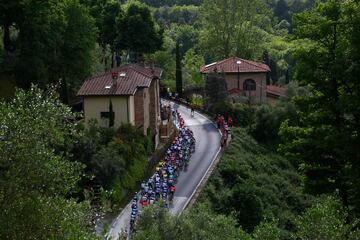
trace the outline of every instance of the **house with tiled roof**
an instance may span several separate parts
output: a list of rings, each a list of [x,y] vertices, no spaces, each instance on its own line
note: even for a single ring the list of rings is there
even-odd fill
[[[251,103],[261,103],[266,102],[266,77],[270,70],[269,66],[265,64],[244,59],[236,57],[233,57],[226,59],[206,65],[201,67],[200,71],[205,77],[210,74],[219,73],[223,75],[225,79],[229,96],[233,101],[237,101],[239,99],[245,99]]]
[[[131,124],[142,130],[145,135],[151,133],[154,138],[156,146],[159,140],[160,108],[159,81],[162,74],[162,70],[155,67],[147,67],[143,65],[135,64],[128,64],[110,70],[102,74],[88,78],[82,85],[77,95],[83,98],[83,105],[85,124],[94,119],[98,122],[100,126],[117,128],[124,124]]]
[[[268,85],[266,91],[267,98],[267,102],[272,105],[276,105],[279,101],[279,99],[284,98],[286,98],[286,88],[282,86],[270,85]]]

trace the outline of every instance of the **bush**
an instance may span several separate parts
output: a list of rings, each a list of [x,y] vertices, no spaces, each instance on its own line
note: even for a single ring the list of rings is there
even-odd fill
[[[255,229],[252,235],[254,239],[255,240],[277,240],[281,239],[281,229],[279,229],[277,225],[277,221],[273,221],[269,222],[261,222]]]
[[[308,197],[302,193],[300,182],[300,177],[295,169],[290,162],[279,155],[261,146],[241,128],[233,128],[234,139],[231,144],[226,150],[221,161],[210,180],[201,197],[201,201],[208,203],[215,212],[223,214],[235,214],[238,224],[242,226],[246,231],[251,232],[262,220],[269,219],[278,219],[278,225],[282,232],[293,231],[295,226],[293,219],[299,212],[303,211],[308,204]]]
[[[278,144],[280,141],[278,134],[282,122],[288,119],[290,122],[294,122],[298,119],[295,107],[292,103],[284,101],[275,106],[267,105],[262,105],[257,108],[255,112],[254,122],[251,124],[249,132],[258,142],[265,143]]]
[[[166,240],[170,239],[175,240],[191,239],[206,240],[216,240],[220,239],[227,240],[239,239],[244,240],[251,240],[251,237],[242,230],[236,227],[236,221],[230,216],[213,214],[209,209],[207,205],[199,205],[198,206],[187,211],[180,216],[171,216],[168,211],[158,207],[154,208],[150,207],[146,208],[141,214],[137,226],[137,232],[133,239],[153,239]]]
[[[239,103],[233,104],[222,102],[220,102],[213,105],[213,111],[214,113],[223,115],[227,121],[229,116],[232,117],[234,126],[242,127],[246,127],[250,125],[253,121],[254,115],[254,108],[252,108],[247,105]]]
[[[296,237],[300,239],[326,239],[330,240],[345,239],[359,239],[359,231],[355,225],[359,220],[354,221],[355,224],[348,225],[347,222],[348,214],[347,210],[342,207],[341,202],[338,196],[322,196],[317,199],[313,205],[309,208],[301,215],[296,218],[296,225],[297,229],[296,233]]]
[[[126,195],[134,191],[140,181],[144,178],[146,169],[148,165],[148,155],[152,153],[152,143],[150,137],[144,136],[142,132],[131,125],[123,125],[118,129],[99,127],[95,122],[92,122],[79,138],[73,153],[76,160],[80,161],[86,165],[86,172],[88,176],[87,182],[85,179],[82,183],[85,187],[89,186],[94,188],[100,185],[105,191],[112,192],[107,198],[112,201],[112,206],[118,206]]]
[[[240,127],[244,127],[248,126],[253,122],[254,116],[254,108],[250,107],[249,106],[244,104],[237,103],[235,104],[234,105],[231,114],[233,117],[233,121],[235,126]]]

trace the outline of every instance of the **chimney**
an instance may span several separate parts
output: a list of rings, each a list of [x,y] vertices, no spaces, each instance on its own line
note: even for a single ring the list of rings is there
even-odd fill
[[[118,72],[114,72],[110,73],[112,74],[112,85],[115,86],[116,86],[118,77],[119,76]]]

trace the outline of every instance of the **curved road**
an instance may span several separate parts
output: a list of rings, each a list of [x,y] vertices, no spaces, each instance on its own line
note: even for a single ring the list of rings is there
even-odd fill
[[[170,210],[171,214],[176,214],[180,213],[184,210],[191,199],[194,193],[206,174],[220,150],[220,136],[219,132],[212,122],[202,115],[196,112],[193,118],[190,114],[190,109],[173,103],[171,103],[174,109],[178,109],[185,121],[185,123],[194,133],[196,141],[196,151],[192,156],[186,171],[181,172],[176,186],[177,188]],[[109,238],[114,239],[118,239],[119,233],[129,227],[131,209],[130,202],[113,222],[108,234]],[[170,102],[163,101],[165,104]]]

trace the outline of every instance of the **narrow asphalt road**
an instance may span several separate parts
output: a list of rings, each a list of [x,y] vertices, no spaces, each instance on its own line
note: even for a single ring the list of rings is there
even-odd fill
[[[194,133],[196,141],[196,151],[192,156],[186,171],[181,172],[176,186],[177,188],[170,210],[171,214],[178,214],[184,209],[185,209],[193,194],[202,180],[207,171],[212,164],[214,159],[218,153],[220,148],[220,135],[218,130],[209,119],[196,112],[195,113],[194,117],[191,117],[190,110],[186,107],[171,103],[174,109],[178,109],[184,119],[186,124]],[[128,230],[130,219],[131,208],[129,203],[112,223],[108,235],[112,239],[118,239],[118,236],[121,231]],[[165,104],[170,103],[165,101]]]

